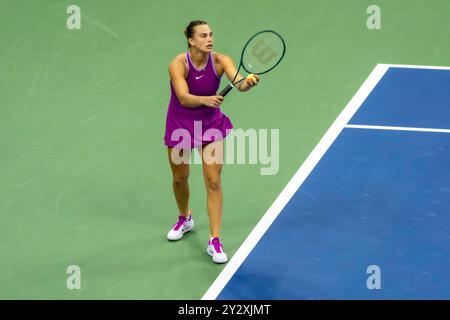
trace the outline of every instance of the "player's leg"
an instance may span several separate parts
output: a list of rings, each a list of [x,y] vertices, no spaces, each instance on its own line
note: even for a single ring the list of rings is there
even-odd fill
[[[177,221],[167,235],[168,240],[178,240],[182,238],[184,234],[193,228],[194,224],[189,208],[189,199],[190,193],[188,181],[190,166],[188,162],[177,163],[175,160],[175,153],[178,153],[178,156],[186,156],[185,150],[179,150],[172,148],[168,148],[168,156],[172,174],[172,185],[174,194],[180,214]]]
[[[221,175],[223,164],[223,140],[214,142],[202,147],[202,160],[204,180],[207,192],[207,208],[210,225],[210,240],[208,244],[207,252],[213,257],[213,261],[217,263],[223,263],[227,261],[227,256],[223,251],[223,247],[219,240],[221,224],[223,203],[223,195],[221,183]]]
[[[207,209],[210,222],[210,233],[212,237],[219,237],[220,231],[223,202],[223,196],[221,182],[221,175],[223,164],[223,142],[222,140],[214,142],[202,147],[202,161],[204,181],[207,193]]]
[[[188,215],[188,209],[190,192],[189,187],[188,181],[190,169],[189,163],[184,163],[178,164],[174,162],[174,158],[172,156],[172,152],[179,152],[180,155],[183,156],[185,151],[183,149],[179,150],[172,148],[168,148],[168,156],[171,169],[172,173],[172,184],[173,190],[179,211],[183,215],[187,217]]]

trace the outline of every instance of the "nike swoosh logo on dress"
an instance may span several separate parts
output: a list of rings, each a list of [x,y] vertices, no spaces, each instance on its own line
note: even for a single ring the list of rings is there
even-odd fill
[[[195,77],[196,79],[197,80],[203,77],[205,75],[200,75],[202,76],[197,76]]]

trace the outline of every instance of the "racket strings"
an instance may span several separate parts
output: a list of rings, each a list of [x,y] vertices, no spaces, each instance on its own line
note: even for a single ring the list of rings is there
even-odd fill
[[[248,44],[244,52],[242,63],[247,72],[260,74],[268,71],[278,64],[283,56],[285,48],[283,40],[276,34],[271,32],[263,32],[254,37]]]

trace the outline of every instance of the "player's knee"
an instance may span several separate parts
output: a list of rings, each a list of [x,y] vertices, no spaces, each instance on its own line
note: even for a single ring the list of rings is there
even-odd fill
[[[189,176],[189,172],[186,172],[182,173],[178,173],[173,175],[173,183],[177,185],[181,185],[182,184],[187,183]]]
[[[213,177],[209,177],[205,179],[206,188],[210,191],[217,192],[221,190],[221,182],[220,178]]]

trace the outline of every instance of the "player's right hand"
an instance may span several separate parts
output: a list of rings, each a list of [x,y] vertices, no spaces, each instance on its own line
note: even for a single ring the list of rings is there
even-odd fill
[[[206,106],[215,108],[221,106],[219,105],[223,102],[224,98],[225,97],[217,95],[215,96],[206,96],[202,97],[203,99],[202,104]]]

